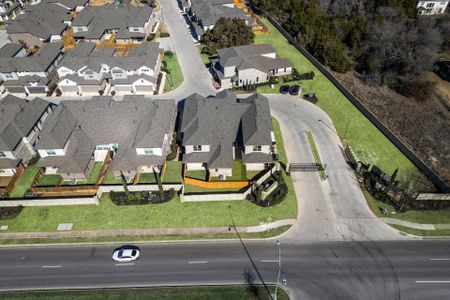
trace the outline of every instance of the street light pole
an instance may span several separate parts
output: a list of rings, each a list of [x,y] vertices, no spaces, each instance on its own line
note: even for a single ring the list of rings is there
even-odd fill
[[[282,273],[281,256],[281,251],[280,242],[281,241],[277,240],[278,254],[278,268],[277,283],[276,283],[274,299],[277,300],[277,294],[280,278]],[[283,284],[286,285],[286,280],[287,279],[283,278]]]

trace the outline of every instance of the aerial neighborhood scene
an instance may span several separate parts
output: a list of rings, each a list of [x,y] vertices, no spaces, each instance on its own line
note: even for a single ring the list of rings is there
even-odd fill
[[[0,267],[0,299],[294,299],[449,299],[450,293],[450,0],[353,0],[0,0]]]

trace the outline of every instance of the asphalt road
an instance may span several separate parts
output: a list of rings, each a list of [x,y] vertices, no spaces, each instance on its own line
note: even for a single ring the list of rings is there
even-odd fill
[[[244,283],[244,273],[253,268],[240,242],[201,242],[187,244],[167,243],[145,245],[141,246],[141,259],[133,263],[115,263],[110,258],[114,246],[97,246],[45,248],[0,248],[0,290],[26,289],[69,288],[137,286],[156,286],[202,284]],[[319,243],[294,243],[282,241],[282,264],[288,287],[297,299],[448,299],[450,294],[450,241],[323,242]],[[277,247],[274,241],[245,242],[252,257],[266,282],[275,282],[277,271]]]

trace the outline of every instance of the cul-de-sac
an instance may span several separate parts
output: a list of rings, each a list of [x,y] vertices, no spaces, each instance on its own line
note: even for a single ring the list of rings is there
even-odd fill
[[[0,298],[8,299],[252,299],[446,299],[450,294],[450,18],[449,0],[386,1],[269,0],[0,0],[0,269]]]

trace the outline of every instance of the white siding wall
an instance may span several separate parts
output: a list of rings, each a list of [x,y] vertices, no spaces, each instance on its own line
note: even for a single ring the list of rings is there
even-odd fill
[[[263,170],[265,168],[265,164],[263,163],[245,163],[246,169],[248,171],[256,171]]]
[[[187,163],[187,170],[205,170],[205,168],[202,163]]]
[[[16,159],[16,158],[13,152],[11,151],[0,151],[4,153],[6,157],[4,158],[12,159]]]
[[[271,146],[269,145],[260,145],[262,146],[261,151],[257,151],[263,153],[270,154],[270,150]],[[245,145],[245,153],[248,154],[255,152],[253,150],[254,145]]]
[[[195,152],[209,152],[210,150],[210,146],[208,145],[202,145],[202,151],[194,151],[194,145],[185,145],[185,153],[187,154]]]
[[[232,67],[225,67],[224,70],[224,76],[227,77],[232,77],[235,73],[236,67],[234,66],[230,66]]]
[[[162,148],[150,148],[153,152],[152,156],[153,155],[162,156]],[[147,148],[136,148],[136,151],[137,155],[148,155],[150,154],[145,154],[145,149]]]
[[[245,70],[240,70],[238,73],[238,85],[241,86],[248,83],[260,83],[267,82],[267,74],[258,70],[254,69],[247,69]]]
[[[211,176],[217,177],[221,175],[225,177],[230,176],[232,176],[232,169],[230,168],[223,168],[219,169],[208,169],[210,173],[210,177]]]
[[[44,169],[44,173],[47,174],[58,174],[58,168],[56,167],[45,167]]]
[[[263,54],[261,55],[265,57],[274,58],[275,60],[276,56],[276,52],[272,52],[274,53],[269,53]]]

